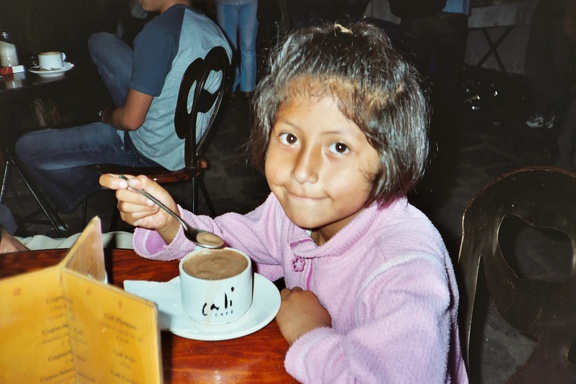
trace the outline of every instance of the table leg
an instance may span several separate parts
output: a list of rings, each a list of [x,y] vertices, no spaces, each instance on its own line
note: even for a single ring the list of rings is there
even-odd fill
[[[10,167],[10,162],[4,159],[2,159],[4,164],[4,168],[3,172],[2,181],[0,189],[0,204],[3,203],[6,192],[8,177],[9,179]]]
[[[510,33],[513,30],[514,26],[508,26],[505,31],[501,34],[495,42],[493,42],[486,28],[481,28],[483,34],[489,46],[489,50],[480,60],[476,65],[477,67],[481,67],[484,62],[491,56],[494,56],[502,72],[506,73],[507,75],[507,71],[499,55],[497,48],[501,43]]]
[[[42,196],[30,182],[27,177],[18,166],[11,155],[7,155],[6,163],[4,173],[4,177],[2,183],[2,188],[0,191],[0,201],[1,203],[4,196],[10,168],[15,168],[19,175],[47,218],[59,237],[64,237],[62,231],[66,231],[68,229],[67,225],[63,222],[57,214],[53,212],[48,204]]]

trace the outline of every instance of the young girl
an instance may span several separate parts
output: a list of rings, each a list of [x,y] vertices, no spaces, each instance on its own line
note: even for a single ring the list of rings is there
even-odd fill
[[[439,233],[422,213],[407,202],[406,194],[423,175],[428,149],[427,134],[428,114],[427,103],[415,72],[390,45],[389,40],[380,29],[365,23],[356,23],[347,28],[337,25],[310,28],[294,32],[279,49],[269,71],[257,87],[254,101],[255,125],[250,140],[254,163],[264,171],[272,193],[260,207],[245,215],[230,213],[215,218],[196,216],[181,208],[179,212],[190,224],[217,233],[230,246],[247,252],[257,265],[257,272],[272,280],[283,277],[287,288],[281,292],[282,304],[276,319],[281,332],[291,345],[285,359],[286,370],[299,381],[310,383],[368,382],[373,383],[464,383],[468,381],[460,351],[457,321],[458,293],[451,262]],[[181,258],[195,246],[185,238],[177,222],[145,198],[127,187],[144,188],[174,209],[179,209],[166,190],[143,176],[123,180],[114,175],[103,175],[100,182],[103,186],[117,190],[118,206],[124,220],[136,226],[134,241],[135,250],[143,257],[160,260]]]

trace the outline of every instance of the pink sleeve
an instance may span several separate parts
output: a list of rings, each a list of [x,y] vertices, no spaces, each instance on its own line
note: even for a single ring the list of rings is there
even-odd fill
[[[455,313],[451,307],[451,297],[443,268],[437,261],[425,256],[416,255],[400,262],[404,265],[400,268],[395,265],[383,265],[381,270],[374,273],[372,279],[355,299],[353,327],[348,333],[329,328],[318,328],[300,337],[289,349],[285,361],[286,371],[302,382],[327,383],[350,383],[354,382],[373,383],[394,382],[433,383],[467,383],[465,371],[452,378],[447,358],[451,347],[451,330]]]
[[[166,244],[159,234],[155,230],[151,230],[137,227],[134,232],[133,243],[135,252],[142,257],[154,260],[160,260],[164,261],[180,259],[193,250],[197,246],[186,238],[181,227],[176,236],[170,244]],[[182,217],[188,217],[189,213],[179,206]]]

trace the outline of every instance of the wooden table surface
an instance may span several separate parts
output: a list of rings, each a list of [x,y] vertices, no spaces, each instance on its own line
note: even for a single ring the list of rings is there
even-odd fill
[[[236,339],[221,341],[201,341],[185,339],[167,332],[162,332],[162,352],[165,383],[297,383],[294,379],[285,372],[283,361],[289,345],[282,336],[274,320],[262,329],[250,335]],[[148,260],[138,256],[131,250],[118,250],[109,251],[106,255],[107,272],[110,283],[123,289],[123,280],[167,281],[178,275],[178,261],[165,262]],[[67,254],[67,249],[60,250],[32,251],[0,255],[0,278],[11,276],[57,264]]]
[[[78,72],[83,72],[74,69],[59,76],[53,77],[44,77],[31,73],[27,71],[9,75],[0,76],[0,102],[14,102],[19,101],[24,98],[39,95],[49,95],[61,91],[67,87],[72,86],[74,81],[79,81],[84,74],[79,75]]]

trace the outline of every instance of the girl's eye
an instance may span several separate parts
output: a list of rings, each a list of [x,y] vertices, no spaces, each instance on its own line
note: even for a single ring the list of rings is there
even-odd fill
[[[282,143],[289,145],[292,145],[297,142],[297,140],[296,136],[290,133],[284,133],[280,135],[280,139]]]
[[[330,144],[329,149],[331,152],[339,154],[343,154],[349,152],[349,147],[345,144],[337,142],[335,143]]]

